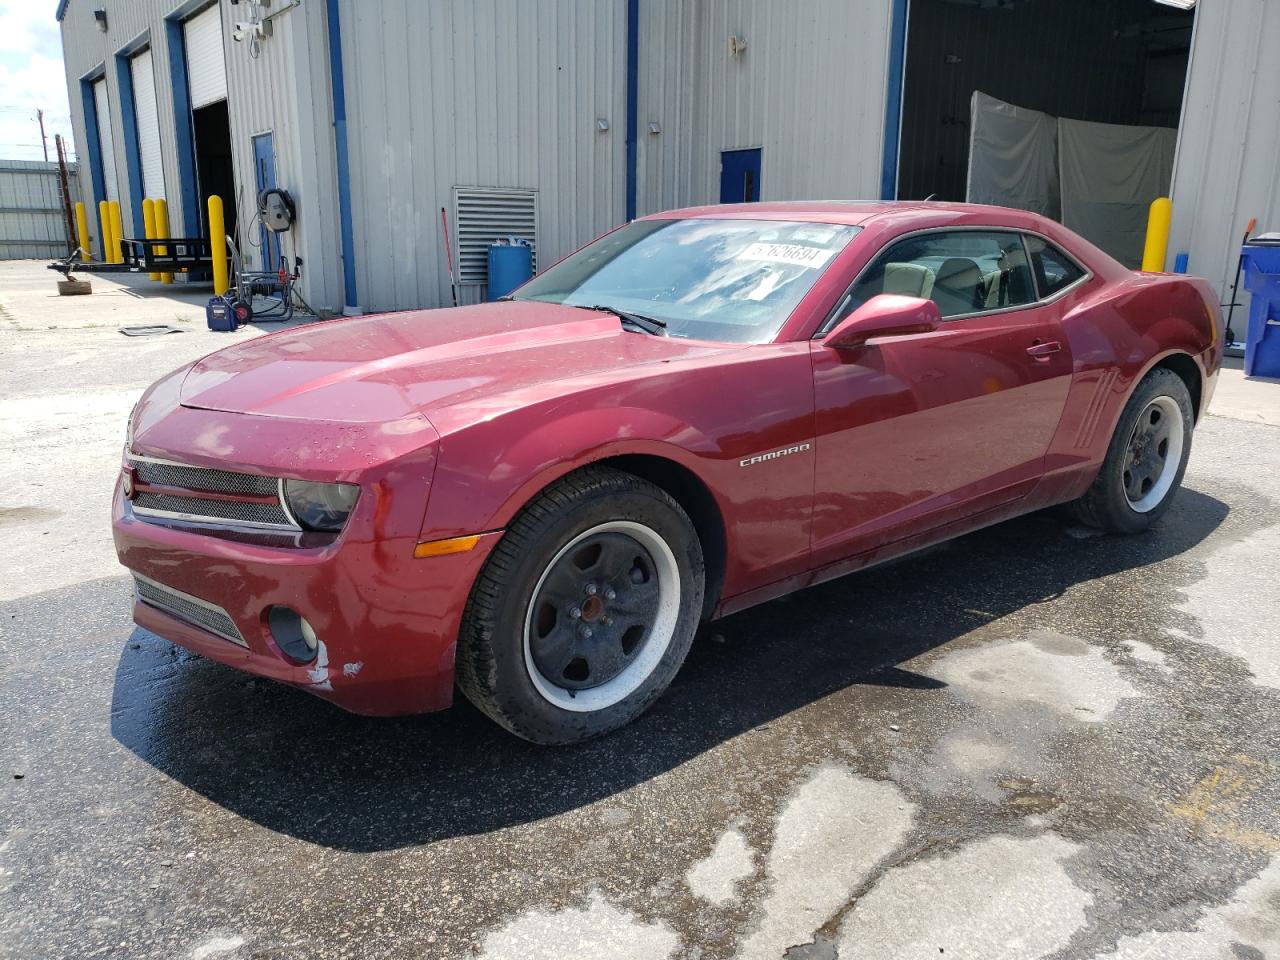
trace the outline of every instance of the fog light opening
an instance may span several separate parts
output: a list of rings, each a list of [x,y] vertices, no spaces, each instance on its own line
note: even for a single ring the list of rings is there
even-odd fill
[[[287,657],[299,663],[308,663],[315,659],[319,646],[318,637],[310,623],[298,613],[290,608],[282,606],[274,606],[268,609],[267,625],[274,642]]]

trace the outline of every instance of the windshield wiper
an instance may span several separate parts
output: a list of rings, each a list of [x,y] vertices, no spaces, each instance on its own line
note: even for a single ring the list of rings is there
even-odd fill
[[[619,318],[624,324],[628,324],[644,332],[657,336],[666,336],[667,323],[660,319],[622,310],[608,305],[581,306],[581,308],[594,311],[611,313]]]

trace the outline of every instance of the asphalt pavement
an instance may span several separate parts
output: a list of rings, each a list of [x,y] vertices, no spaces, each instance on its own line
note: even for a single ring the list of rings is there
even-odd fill
[[[1197,430],[1184,491],[1155,530],[1130,538],[1095,535],[1050,512],[1008,522],[913,557],[806,591],[705,627],[672,690],[637,724],[584,746],[548,751],[511,738],[463,702],[443,714],[396,720],[358,719],[308,695],[196,658],[130,624],[130,583],[111,553],[105,506],[129,404],[150,378],[227,340],[198,330],[140,344],[86,323],[34,330],[14,321],[0,335],[5,404],[0,523],[6,547],[0,618],[0,956],[196,958],[879,958],[1280,959],[1280,426],[1210,415]]]

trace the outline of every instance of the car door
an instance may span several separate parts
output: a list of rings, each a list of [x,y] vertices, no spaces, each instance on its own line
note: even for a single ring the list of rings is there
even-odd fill
[[[857,278],[820,333],[881,292],[933,298],[944,320],[937,332],[874,340],[857,349],[840,351],[823,346],[820,336],[810,344],[816,404],[816,458],[813,560],[817,567],[999,507],[1025,495],[1036,483],[1065,404],[1073,365],[1054,310],[1039,304],[1023,238],[1017,231],[951,229],[918,233],[891,243]]]

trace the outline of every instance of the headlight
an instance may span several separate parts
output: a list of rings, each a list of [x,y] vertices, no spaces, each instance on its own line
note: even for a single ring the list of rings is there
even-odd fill
[[[286,479],[283,488],[286,505],[297,522],[306,529],[329,531],[337,531],[343,527],[359,495],[358,485],[339,483],[327,483]]]
[[[131,450],[133,445],[134,431],[134,422],[136,414],[140,401],[134,404],[129,413],[126,426],[126,450]]]

